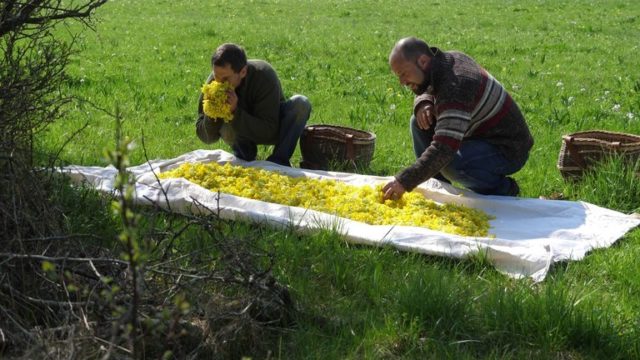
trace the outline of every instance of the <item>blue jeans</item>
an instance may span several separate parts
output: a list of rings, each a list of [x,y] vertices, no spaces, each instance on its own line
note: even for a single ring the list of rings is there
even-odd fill
[[[308,99],[302,95],[294,95],[288,100],[280,104],[279,127],[278,140],[271,155],[266,160],[285,166],[290,166],[290,159],[296,149],[297,143],[303,131],[310,116],[311,110],[311,105]],[[240,158],[249,161],[255,160],[257,153],[257,144],[251,140],[245,139],[236,139],[235,143],[231,146],[235,155]]]
[[[446,179],[448,183],[454,181],[477,193],[488,195],[504,195],[509,194],[513,183],[506,177],[521,169],[527,161],[515,162],[505,157],[498,147],[483,139],[465,139],[456,153],[452,161],[443,168],[437,176],[433,176],[441,180]],[[418,128],[415,116],[411,116],[411,128],[414,151],[418,158],[431,143],[434,133],[433,129],[423,130]]]

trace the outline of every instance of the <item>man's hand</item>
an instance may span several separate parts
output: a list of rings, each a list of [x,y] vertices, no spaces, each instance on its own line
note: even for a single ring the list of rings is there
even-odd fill
[[[382,188],[383,194],[383,200],[399,200],[406,191],[402,185],[395,179],[387,184]]]
[[[235,112],[237,108],[238,98],[236,92],[235,94],[235,90],[228,90],[227,93],[227,101],[229,104],[231,113],[235,113]]]
[[[425,102],[420,105],[416,113],[416,118],[418,127],[423,130],[427,130],[431,127],[435,120],[435,113],[433,104],[429,102]]]

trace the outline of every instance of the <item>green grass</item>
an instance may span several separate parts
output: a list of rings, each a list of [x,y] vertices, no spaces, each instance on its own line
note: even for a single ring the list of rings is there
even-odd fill
[[[565,186],[565,192],[568,197],[578,199],[588,199],[593,202],[605,207],[614,208],[626,212],[640,212],[640,204],[637,199],[640,199],[640,161],[624,161],[619,157],[608,157],[596,164],[580,178],[577,183],[568,182]]]
[[[587,201],[623,211],[639,211],[638,179],[613,163],[581,183],[564,183],[555,165],[563,134],[592,128],[640,134],[640,42],[640,6],[634,1],[465,1],[461,2],[371,1],[170,1],[114,0],[98,10],[96,32],[85,32],[80,40],[81,50],[70,67],[69,91],[111,112],[119,105],[125,119],[123,132],[141,142],[142,134],[150,158],[169,158],[198,148],[213,148],[198,141],[194,128],[199,88],[209,73],[210,54],[222,42],[236,42],[246,47],[249,57],[267,59],[279,72],[286,95],[302,93],[314,104],[310,124],[346,125],[377,133],[376,153],[368,173],[390,176],[412,161],[411,141],[407,126],[413,95],[400,86],[387,65],[387,54],[397,39],[414,34],[445,50],[458,49],[473,56],[501,81],[520,105],[537,141],[525,168],[516,174],[524,196],[535,197],[561,191],[570,199]],[[542,285],[505,278],[480,259],[461,261],[351,245],[330,231],[303,236],[273,229],[262,241],[276,248],[278,280],[289,285],[301,310],[296,327],[273,346],[274,354],[284,358],[479,358],[640,359],[640,267],[640,230],[633,231],[609,249],[594,251],[582,261],[557,265]],[[114,122],[109,116],[85,103],[76,105],[39,140],[42,151],[56,151],[76,129],[88,122],[88,128],[63,148],[62,159],[68,163],[104,166],[103,149],[114,147]],[[131,155],[134,165],[145,160],[141,145]],[[82,215],[76,220],[84,230],[89,220]],[[259,157],[267,157],[269,149],[261,146]],[[292,162],[297,164],[301,157],[297,151]]]

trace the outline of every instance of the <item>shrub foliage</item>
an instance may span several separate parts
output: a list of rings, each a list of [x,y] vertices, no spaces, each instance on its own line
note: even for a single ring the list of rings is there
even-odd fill
[[[290,323],[292,305],[288,290],[276,282],[271,274],[273,256],[255,245],[260,232],[230,239],[226,234],[239,232],[234,230],[220,231],[226,224],[217,218],[215,209],[199,209],[200,216],[178,216],[158,207],[139,210],[131,202],[132,182],[127,173],[129,143],[121,137],[118,125],[116,149],[109,153],[110,160],[120,170],[117,181],[120,196],[114,199],[87,189],[72,188],[55,174],[56,154],[38,154],[34,148],[35,138],[52,123],[64,119],[65,106],[74,100],[62,91],[67,78],[65,71],[74,50],[75,34],[71,33],[62,41],[60,27],[75,19],[89,28],[92,12],[108,0],[6,0],[0,4],[0,357],[49,358],[138,358],[236,356],[243,354],[269,353],[270,329],[278,329]],[[182,234],[194,235],[203,240],[203,247],[181,242]],[[114,118],[119,126],[121,118],[117,110]],[[89,214],[87,208],[104,210]]]

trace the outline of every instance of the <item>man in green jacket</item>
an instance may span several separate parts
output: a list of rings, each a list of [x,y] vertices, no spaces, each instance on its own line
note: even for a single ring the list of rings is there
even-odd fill
[[[222,119],[209,118],[203,111],[203,95],[201,94],[198,103],[198,119],[196,125],[196,133],[203,142],[208,144],[216,142],[221,138],[231,147],[236,157],[249,161],[256,160],[257,144],[275,145],[273,151],[267,160],[285,166],[291,166],[290,160],[311,113],[311,104],[304,95],[294,95],[288,100],[284,97],[278,76],[270,64],[261,60],[247,60],[244,49],[235,44],[227,43],[218,47],[211,58],[212,72],[206,81],[228,82],[234,89],[227,92],[227,100],[234,118],[226,124]]]

